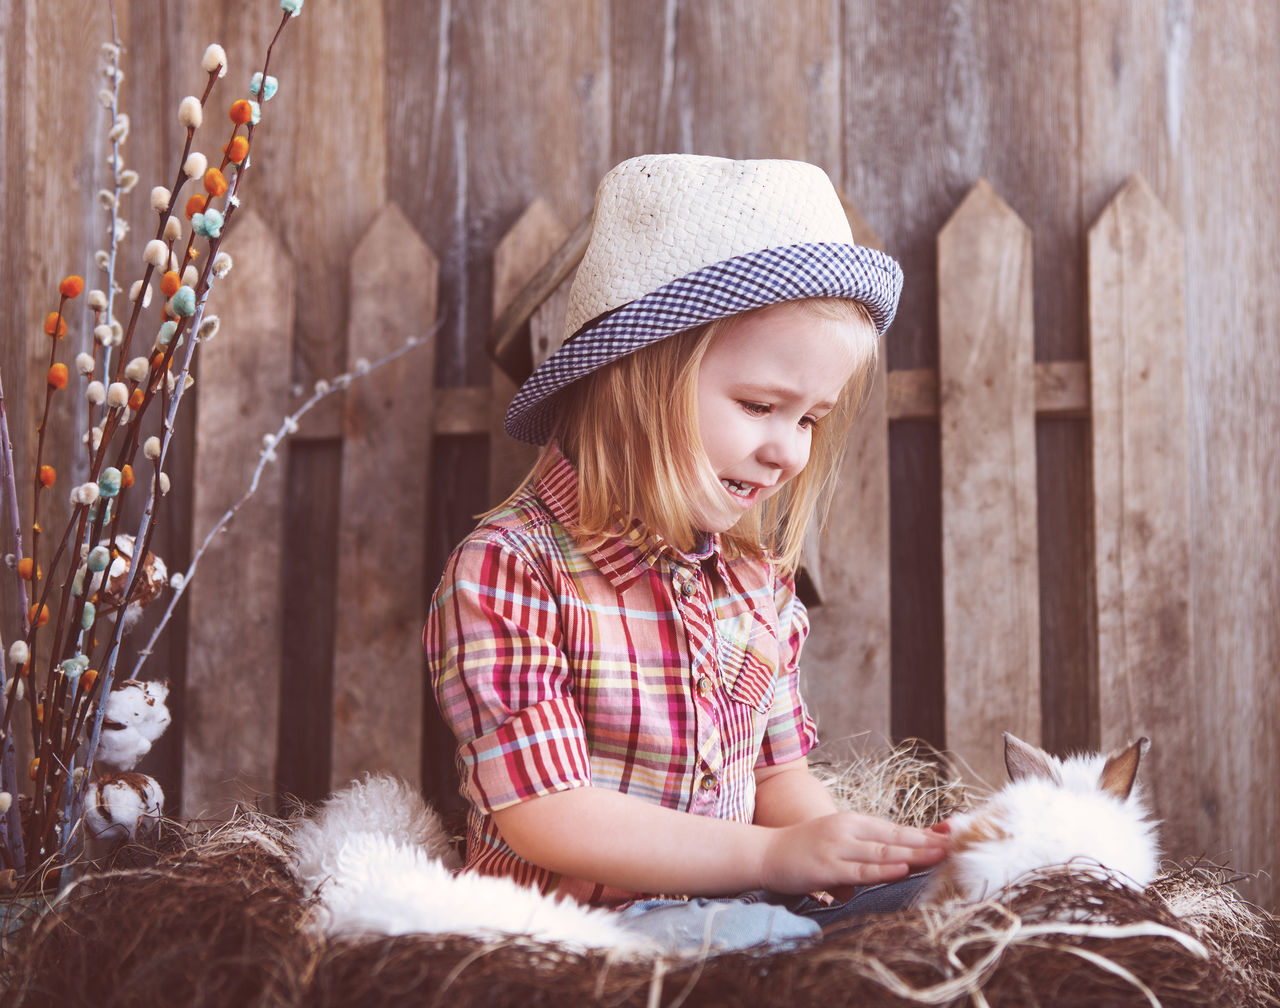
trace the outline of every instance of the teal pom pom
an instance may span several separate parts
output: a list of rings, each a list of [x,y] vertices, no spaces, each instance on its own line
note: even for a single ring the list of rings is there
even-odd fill
[[[176,331],[177,325],[175,321],[170,320],[165,322],[161,327],[157,339],[158,345],[166,347],[170,344]]]
[[[261,110],[258,102],[251,100],[249,102],[251,114],[250,119],[250,123],[255,125],[259,123],[261,116]],[[245,163],[247,164],[247,159]]]
[[[81,630],[89,630],[93,625],[96,618],[96,608],[93,603],[85,602],[81,618]]]
[[[296,17],[300,12],[305,0],[280,0],[280,8],[292,17]]]
[[[98,483],[100,493],[102,497],[107,498],[115,497],[119,492],[121,485],[121,471],[114,467],[107,467],[102,471]]]
[[[195,293],[191,287],[184,285],[171,297],[170,306],[175,315],[184,317],[193,315],[195,310]]]
[[[275,95],[278,89],[278,79],[268,74],[264,79],[261,72],[255,72],[250,82],[250,93],[258,97],[261,91],[261,101],[268,101]]]
[[[110,562],[110,550],[105,546],[100,545],[93,548],[90,552],[87,559],[87,565],[89,570],[95,573],[101,572],[106,569]]]
[[[201,213],[197,212],[191,217],[193,231],[202,236],[211,239],[219,237],[224,220],[223,213],[214,209],[208,209]]]

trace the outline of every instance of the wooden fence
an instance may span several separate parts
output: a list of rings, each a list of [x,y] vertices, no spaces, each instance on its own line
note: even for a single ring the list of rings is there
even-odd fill
[[[827,527],[807,573],[817,601],[804,663],[808,694],[824,737],[882,746],[892,737],[889,424],[900,419],[936,418],[941,427],[943,616],[945,632],[944,737],[937,738],[990,783],[1001,781],[1000,733],[1006,729],[1038,743],[1042,736],[1035,423],[1038,417],[1091,416],[1098,657],[1097,732],[1107,748],[1145,733],[1156,741],[1143,777],[1173,838],[1187,829],[1180,817],[1193,785],[1181,756],[1179,698],[1189,685],[1187,430],[1181,236],[1145,183],[1136,176],[1119,191],[1089,233],[1090,367],[1083,361],[1034,362],[1030,230],[984,180],[976,184],[938,235],[940,368],[883,372],[854,433]],[[190,589],[181,790],[184,814],[217,816],[276,791],[283,725],[329,701],[327,753],[312,741],[308,757],[328,766],[335,787],[367,770],[389,770],[421,785],[424,744],[448,763],[448,741],[428,740],[419,634],[434,571],[426,571],[426,502],[451,476],[422,455],[423,431],[490,438],[490,501],[507,493],[532,461],[531,450],[508,439],[499,424],[514,382],[495,365],[492,387],[434,388],[431,340],[392,365],[357,378],[344,394],[337,540],[309,547],[335,553],[333,670],[315,669],[312,683],[285,683],[267,657],[290,647],[280,550],[287,539],[280,467],[209,553]],[[256,464],[263,434],[275,429],[288,404],[272,376],[284,369],[290,317],[264,311],[268,302],[291,303],[291,257],[251,214],[228,243],[237,266],[219,298],[226,306],[220,336],[204,350],[194,442],[197,537],[235,500]],[[348,371],[432,330],[435,317],[437,260],[397,207],[387,205],[351,253]],[[581,245],[539,200],[522,215],[495,249],[494,317],[500,319],[525,286],[547,292],[546,260],[561,274]],[[527,331],[534,359],[547,354],[557,338],[567,277],[498,330]],[[860,241],[879,244],[855,210],[850,212]]]
[[[178,567],[245,482],[262,440],[313,386],[414,334],[436,340],[321,404],[266,470],[263,486],[211,549],[144,674],[172,679],[175,722],[142,766],[163,781],[173,811],[221,813],[233,797],[287,792],[315,799],[362,766],[397,766],[441,804],[454,800],[451,748],[421,687],[421,609],[449,549],[528,461],[528,451],[492,434],[512,385],[481,348],[491,330],[528,360],[550,348],[580,223],[599,175],[624,157],[653,150],[802,158],[824,166],[903,263],[908,283],[873,400],[855,440],[812,582],[822,599],[806,654],[808,689],[826,737],[927,737],[996,779],[997,731],[1009,727],[1059,752],[1149,733],[1156,747],[1141,777],[1156,789],[1170,850],[1274,872],[1280,815],[1280,493],[1280,368],[1276,159],[1280,7],[1268,0],[1150,4],[1061,0],[905,5],[866,0],[637,0],[371,0],[356,4],[315,0],[273,56],[281,82],[228,244],[238,265],[213,295],[224,328],[202,361],[171,452],[174,489],[157,534],[160,554]],[[21,454],[29,455],[47,367],[28,349],[57,278],[72,271],[95,277],[104,128],[95,59],[109,28],[105,5],[0,1],[0,207],[0,364]],[[235,91],[280,16],[273,2],[116,0],[133,131],[125,155],[147,185],[173,177],[175,102],[200,85],[199,56],[210,40],[227,47]],[[77,446],[70,438],[47,448],[72,473]],[[1274,906],[1278,887],[1264,877],[1249,894]],[[877,238],[851,213],[862,241]]]

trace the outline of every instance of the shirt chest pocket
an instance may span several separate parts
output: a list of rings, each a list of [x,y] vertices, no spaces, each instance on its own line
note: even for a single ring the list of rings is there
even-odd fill
[[[763,715],[769,711],[773,702],[779,658],[778,640],[770,626],[753,611],[749,610],[736,616],[717,620],[717,653],[722,679],[727,693],[735,701],[747,705]]]

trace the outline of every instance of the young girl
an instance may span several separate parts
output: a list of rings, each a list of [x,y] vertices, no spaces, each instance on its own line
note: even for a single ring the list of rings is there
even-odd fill
[[[632,158],[609,172],[597,192],[591,239],[571,290],[565,344],[522,385],[505,419],[509,434],[545,447],[529,477],[453,552],[431,606],[424,639],[436,698],[455,735],[462,793],[470,803],[466,868],[501,875],[594,905],[624,906],[638,928],[670,937],[680,931],[720,949],[812,933],[818,919],[909,899],[892,886],[832,908],[827,894],[903,878],[945,856],[946,836],[837,810],[805,761],[818,736],[796,682],[808,620],[793,583],[807,524],[838,463],[850,421],[874,371],[878,340],[896,311],[902,273],[891,257],[854,245],[840,199],[823,171],[805,163],[662,155]]]

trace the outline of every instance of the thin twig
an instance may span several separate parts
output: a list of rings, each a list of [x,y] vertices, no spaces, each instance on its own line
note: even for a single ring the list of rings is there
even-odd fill
[[[348,374],[340,375],[330,383],[318,383],[314,392],[296,411],[286,417],[263,449],[246,490],[219,518],[209,530],[196,550],[184,574],[174,588],[167,606],[145,647],[140,650],[130,678],[139,679],[143,665],[151,653],[197,569],[199,562],[216,537],[233,519],[238,512],[257,490],[265,467],[276,458],[275,451],[277,446],[296,430],[300,419],[326,397],[347,388],[354,379],[370,373],[396,360],[414,348],[426,344],[422,337],[414,337],[399,348],[371,363],[354,375]]]

